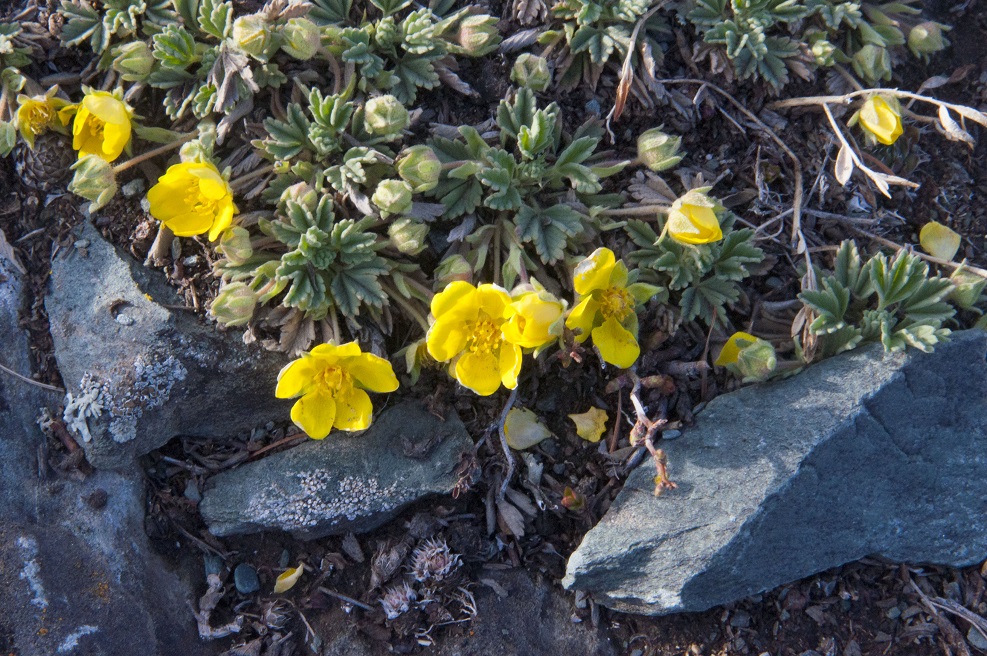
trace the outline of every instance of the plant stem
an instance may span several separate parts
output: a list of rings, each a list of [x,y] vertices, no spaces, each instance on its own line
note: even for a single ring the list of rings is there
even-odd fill
[[[180,147],[197,136],[195,133],[190,133],[177,141],[163,145],[157,148],[132,158],[123,163],[113,167],[113,173],[118,174],[134,166],[147,160]]]
[[[506,436],[505,425],[508,414],[510,410],[514,405],[516,401],[518,393],[518,389],[516,385],[510,395],[502,411],[498,425],[498,429],[501,445],[507,464],[507,470],[499,492],[498,499],[503,499],[515,469],[515,462],[510,449]]]
[[[238,187],[244,183],[267,174],[274,170],[274,165],[269,165],[250,172],[232,180],[229,183],[231,187]]]
[[[642,205],[642,206],[618,208],[600,211],[600,215],[607,216],[655,216],[659,213],[669,212],[670,206],[664,205]]]

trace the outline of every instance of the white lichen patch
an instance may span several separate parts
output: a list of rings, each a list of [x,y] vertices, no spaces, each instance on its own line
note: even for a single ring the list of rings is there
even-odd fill
[[[38,553],[37,541],[32,538],[22,536],[17,539],[17,544],[24,558],[24,565],[18,577],[26,581],[33,596],[30,603],[42,610],[47,610],[49,603],[42,582],[40,574],[40,565],[37,559]]]
[[[246,515],[252,522],[289,531],[309,529],[318,525],[331,526],[375,514],[389,512],[418,496],[412,490],[400,490],[397,482],[382,488],[376,479],[347,476],[337,480],[332,477],[324,469],[296,473],[300,487],[290,492],[277,485],[253,496],[248,503]]]
[[[58,650],[58,654],[66,654],[72,652],[78,645],[79,639],[87,635],[95,634],[98,630],[98,627],[91,625],[82,625],[67,636],[59,645]]]
[[[165,357],[141,354],[133,360],[132,370],[109,376],[104,381],[91,373],[85,373],[79,385],[79,394],[75,396],[70,393],[66,397],[66,407],[63,417],[68,427],[87,442],[93,439],[87,419],[99,417],[106,411],[109,422],[109,432],[114,442],[123,443],[135,439],[138,421],[145,411],[163,406],[168,400],[176,383],[185,380],[189,372],[179,360],[171,354]]]

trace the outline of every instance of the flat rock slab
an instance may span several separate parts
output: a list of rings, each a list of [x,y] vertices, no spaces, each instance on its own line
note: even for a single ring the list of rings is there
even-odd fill
[[[663,443],[678,489],[653,497],[654,468],[649,461],[636,469],[604,518],[587,535],[570,558],[564,586],[591,592],[597,601],[620,611],[653,614],[709,609],[872,554],[903,562],[923,562],[960,567],[984,561],[987,549],[987,333],[970,331],[956,334],[933,354],[914,352],[886,356],[880,346],[867,347],[820,363],[788,380],[749,387],[714,399],[697,418],[697,426],[678,440]]]
[[[120,254],[88,222],[77,231],[75,246],[64,249],[53,261],[51,288],[46,301],[57,362],[67,389],[73,395],[78,419],[70,428],[78,435],[89,461],[98,468],[121,468],[180,434],[223,438],[288,415],[290,403],[273,397],[278,371],[288,360],[283,355],[265,352],[258,347],[246,347],[235,333],[221,333],[189,312],[165,308],[180,302],[159,274]]]
[[[419,402],[405,402],[382,413],[365,433],[357,435],[335,432],[322,441],[310,441],[294,448],[214,476],[208,481],[199,510],[214,535],[223,536],[281,529],[303,539],[373,530],[395,516],[404,506],[427,495],[449,493],[460,480],[456,470],[462,459],[472,453],[473,443],[458,416],[450,415],[444,422],[425,410]]]

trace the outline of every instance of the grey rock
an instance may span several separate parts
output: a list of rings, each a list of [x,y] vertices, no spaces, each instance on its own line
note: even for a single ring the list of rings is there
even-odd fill
[[[509,570],[498,572],[484,572],[481,578],[495,583],[506,596],[501,597],[490,587],[483,585],[473,588],[477,604],[477,614],[467,634],[459,636],[442,636],[431,653],[438,656],[615,656],[618,652],[601,628],[594,628],[589,622],[573,623],[572,618],[574,610],[572,601],[556,587],[521,570]],[[338,635],[326,640],[325,656],[372,656],[389,653],[385,646],[371,641],[348,624]]]
[[[120,468],[132,463],[136,457],[160,446],[178,434],[222,438],[288,414],[290,402],[273,398],[277,374],[286,361],[283,356],[245,346],[236,334],[220,332],[191,313],[164,307],[180,303],[161,276],[120,253],[87,223],[76,234],[78,246],[64,249],[53,262],[51,288],[46,301],[57,360],[67,391],[73,395],[76,420],[71,426],[78,435],[90,462],[98,468]]]
[[[193,599],[189,589],[153,551],[144,532],[144,487],[140,473],[127,476],[114,472],[98,472],[82,481],[60,480],[45,467],[45,438],[35,422],[43,406],[56,406],[62,398],[0,372],[0,538],[0,653],[24,656],[152,654],[186,654],[193,656],[210,653],[200,642],[188,603]],[[27,377],[31,372],[27,336],[17,328],[17,312],[22,304],[22,285],[7,262],[0,257],[0,358],[4,365]]]
[[[472,452],[473,444],[460,419],[453,414],[442,422],[416,402],[405,402],[382,413],[365,433],[358,435],[335,433],[324,440],[308,442],[286,451],[217,475],[207,481],[200,512],[214,535],[224,536],[270,530],[283,530],[303,539],[370,531],[393,517],[406,505],[427,495],[449,493],[459,480],[456,470],[461,459]]]
[[[749,387],[717,398],[697,418],[697,427],[665,446],[672,478],[680,487],[657,498],[653,496],[653,466],[647,461],[634,471],[607,514],[570,557],[564,586],[591,592],[597,601],[618,610],[650,614],[705,610],[874,553],[899,562],[924,562],[960,567],[983,561],[987,555],[987,385],[987,333],[970,331],[956,334],[933,354],[911,352],[886,356],[880,346],[868,347],[822,362],[785,381]]]
[[[256,569],[247,563],[242,563],[234,569],[234,574],[235,588],[242,594],[250,594],[259,590],[261,586],[260,582]]]

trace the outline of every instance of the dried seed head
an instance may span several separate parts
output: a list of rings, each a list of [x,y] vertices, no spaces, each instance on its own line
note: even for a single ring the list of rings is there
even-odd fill
[[[461,565],[460,556],[451,552],[446,542],[438,537],[424,541],[412,554],[411,572],[416,581],[422,582],[430,579],[441,580],[447,577]]]
[[[393,620],[410,609],[412,602],[417,601],[417,594],[406,581],[400,584],[388,588],[380,601],[388,620]]]

